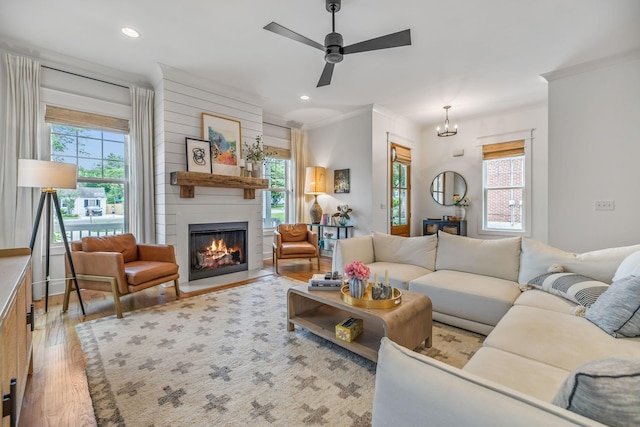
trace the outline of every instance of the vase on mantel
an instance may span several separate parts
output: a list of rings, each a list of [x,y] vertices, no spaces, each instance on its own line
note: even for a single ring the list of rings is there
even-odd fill
[[[466,215],[466,211],[465,207],[456,205],[455,207],[454,216],[460,220],[464,220]]]
[[[253,162],[252,165],[251,176],[254,178],[262,178],[262,166],[263,166],[261,162]]]

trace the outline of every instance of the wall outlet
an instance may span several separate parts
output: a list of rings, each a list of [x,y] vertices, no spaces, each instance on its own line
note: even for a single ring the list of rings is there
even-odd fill
[[[615,210],[615,204],[613,200],[602,200],[598,201],[595,201],[595,210]]]

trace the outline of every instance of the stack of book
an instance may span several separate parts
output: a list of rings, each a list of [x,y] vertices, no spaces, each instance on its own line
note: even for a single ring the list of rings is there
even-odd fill
[[[343,277],[337,274],[333,273],[328,273],[324,274],[314,274],[312,278],[309,281],[308,290],[339,290],[344,283]]]

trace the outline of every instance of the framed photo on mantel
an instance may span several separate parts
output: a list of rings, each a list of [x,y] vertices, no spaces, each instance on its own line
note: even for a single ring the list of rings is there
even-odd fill
[[[202,140],[209,141],[211,154],[211,173],[227,175],[238,175],[239,171],[238,160],[242,157],[241,148],[241,125],[240,121],[206,113],[202,113]]]
[[[198,172],[211,174],[211,149],[208,141],[186,137],[186,149],[187,171],[190,172]]]

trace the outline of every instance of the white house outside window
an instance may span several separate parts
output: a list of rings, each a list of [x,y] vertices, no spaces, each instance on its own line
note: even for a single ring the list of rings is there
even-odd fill
[[[126,161],[126,146],[129,136],[123,133],[55,123],[50,123],[51,160],[60,162],[76,164],[78,168],[78,185],[76,190],[58,190],[59,197],[68,238],[72,240],[78,240],[85,236],[107,235],[124,233],[126,229],[125,218],[127,202],[125,173]],[[62,241],[57,221],[54,230],[54,242]]]
[[[483,230],[493,231],[522,232],[526,230],[525,181],[525,161],[524,140],[493,144],[483,146]]]

